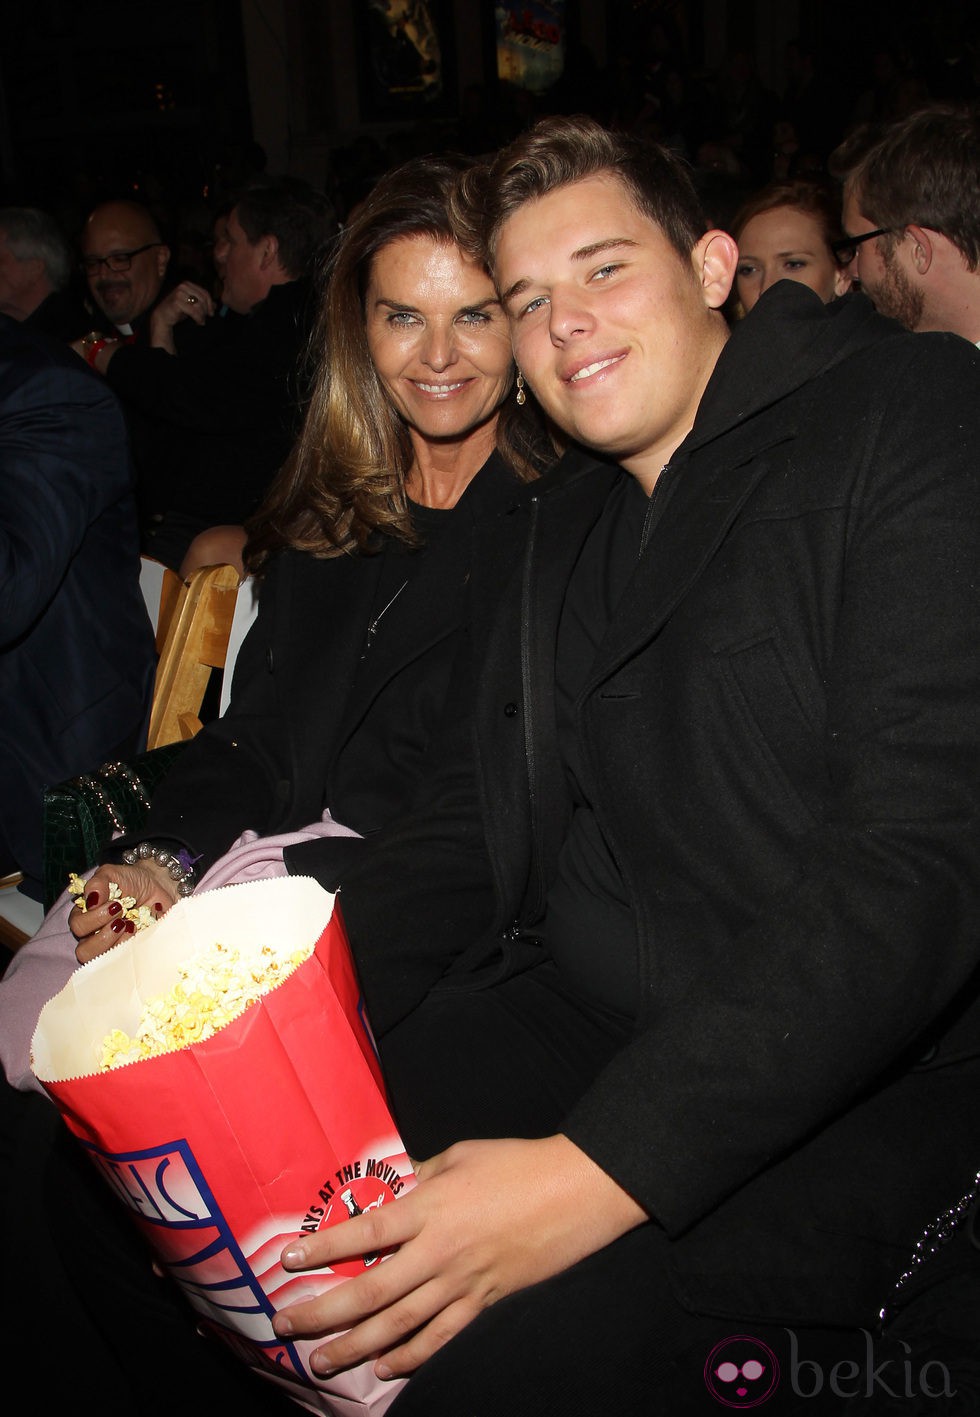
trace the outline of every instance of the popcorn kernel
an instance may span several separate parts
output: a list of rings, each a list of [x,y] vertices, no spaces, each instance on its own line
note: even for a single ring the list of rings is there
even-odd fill
[[[262,946],[259,958],[242,959],[239,949],[218,942],[179,968],[179,977],[166,996],[146,1002],[134,1037],[119,1029],[113,1029],[103,1038],[99,1056],[99,1071],[105,1071],[129,1063],[184,1048],[209,1037],[242,1014],[244,1010],[284,980],[313,953],[313,947],[293,950],[282,958],[269,946]]]

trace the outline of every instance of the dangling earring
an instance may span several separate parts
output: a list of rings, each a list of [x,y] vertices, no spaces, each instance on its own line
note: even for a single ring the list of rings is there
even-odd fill
[[[519,406],[523,406],[526,402],[526,395],[524,391],[524,380],[522,372],[518,371],[516,378],[516,401]]]

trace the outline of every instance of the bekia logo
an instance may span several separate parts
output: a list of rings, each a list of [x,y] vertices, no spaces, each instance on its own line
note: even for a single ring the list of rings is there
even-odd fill
[[[766,1344],[755,1338],[745,1335],[735,1335],[721,1341],[712,1350],[705,1364],[704,1379],[709,1392],[719,1403],[736,1410],[747,1410],[761,1405],[772,1395],[779,1383],[779,1365],[773,1352]]]
[[[871,1331],[860,1329],[864,1342],[863,1363],[853,1356],[836,1361],[827,1369],[819,1362],[801,1354],[797,1333],[787,1328],[788,1352],[785,1377],[794,1396],[804,1400],[815,1398],[825,1389],[838,1398],[871,1397],[878,1389],[892,1397],[948,1398],[956,1395],[949,1370],[943,1362],[930,1358],[917,1367],[913,1362],[910,1345],[902,1340],[891,1344],[888,1356],[876,1355]],[[759,1407],[773,1395],[780,1383],[780,1367],[774,1352],[761,1340],[744,1334],[725,1338],[711,1350],[704,1367],[704,1380],[710,1394],[721,1404],[737,1411]]]

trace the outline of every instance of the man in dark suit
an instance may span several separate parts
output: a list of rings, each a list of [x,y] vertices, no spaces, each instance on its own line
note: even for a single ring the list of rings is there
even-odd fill
[[[67,347],[0,315],[0,679],[0,868],[24,873],[27,891],[40,900],[42,872],[42,796],[44,787],[136,751],[145,732],[155,663],[153,637],[139,585],[139,558],[132,475],[124,420],[115,397],[77,359]]]
[[[379,1371],[414,1374],[391,1415],[690,1413],[767,1403],[767,1412],[849,1412],[907,1392],[927,1402],[977,1378],[976,1308],[951,1305],[939,1354],[911,1323],[919,1295],[975,1274],[980,1102],[980,726],[977,709],[980,355],[954,335],[910,336],[857,295],[826,306],[796,282],[779,282],[730,336],[721,313],[738,257],[732,238],[707,227],[686,174],[671,154],[581,120],[554,119],[529,132],[496,159],[485,203],[489,255],[526,383],[576,446],[498,527],[473,575],[474,718],[413,816],[384,831],[345,867],[342,842],[287,848],[287,866],[339,889],[397,1118],[420,1183],[397,1203],[293,1244],[283,1261],[296,1270],[398,1245],[383,1267],[279,1315],[280,1334],[344,1333],[321,1346],[325,1370],[380,1352]],[[483,624],[483,590],[503,581],[499,611]]]

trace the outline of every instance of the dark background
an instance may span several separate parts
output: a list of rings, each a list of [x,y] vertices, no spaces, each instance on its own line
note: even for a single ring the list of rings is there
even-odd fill
[[[543,111],[590,112],[605,121],[644,127],[684,148],[695,163],[719,161],[708,149],[740,121],[753,129],[737,156],[749,183],[767,179],[773,127],[792,83],[793,40],[812,50],[817,71],[823,147],[864,116],[893,116],[927,97],[975,97],[980,69],[980,5],[973,0],[923,6],[903,0],[836,6],[768,0],[568,0],[565,77],[547,94],[535,97],[497,83],[492,0],[432,0],[432,12],[445,31],[445,80],[438,103],[385,107],[368,93],[366,29],[371,0],[31,0],[7,7],[0,36],[0,203],[31,203],[53,210],[73,232],[95,200],[128,192],[146,199],[176,226],[206,227],[209,212],[255,170],[291,171],[336,194],[341,213],[386,166],[415,152],[448,146],[487,152]]]

